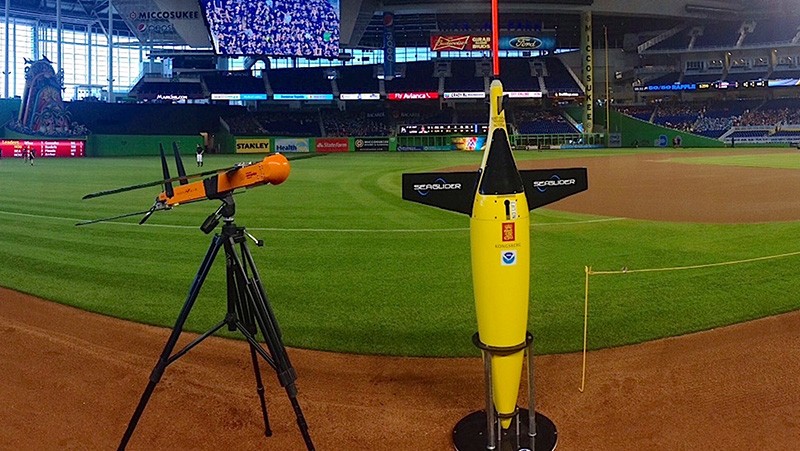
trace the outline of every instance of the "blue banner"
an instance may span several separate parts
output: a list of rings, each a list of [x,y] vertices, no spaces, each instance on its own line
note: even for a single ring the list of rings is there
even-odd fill
[[[502,50],[556,50],[556,38],[552,36],[507,35],[500,37],[499,48]]]
[[[396,50],[396,44],[394,34],[394,15],[390,12],[384,12],[383,21],[384,25],[383,30],[383,42],[384,58],[383,63],[384,75],[384,79],[389,80],[393,79],[395,74]]]

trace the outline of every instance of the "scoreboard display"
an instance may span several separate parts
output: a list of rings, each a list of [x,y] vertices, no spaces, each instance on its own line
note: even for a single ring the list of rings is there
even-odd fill
[[[488,133],[488,124],[426,124],[424,125],[400,125],[398,132],[402,135],[465,135],[484,134]]]
[[[23,158],[24,152],[33,150],[34,156],[38,158],[45,157],[83,157],[85,154],[85,141],[81,140],[27,140],[5,139],[0,141],[0,155],[4,158]]]

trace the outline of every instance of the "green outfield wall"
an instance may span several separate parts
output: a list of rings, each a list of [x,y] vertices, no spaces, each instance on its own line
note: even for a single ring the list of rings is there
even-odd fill
[[[724,143],[719,140],[668,128],[645,121],[611,110],[610,133],[621,133],[621,147],[675,147],[676,137],[680,147],[698,147],[702,148],[725,147]],[[605,109],[598,109],[594,110],[597,124],[606,124]]]

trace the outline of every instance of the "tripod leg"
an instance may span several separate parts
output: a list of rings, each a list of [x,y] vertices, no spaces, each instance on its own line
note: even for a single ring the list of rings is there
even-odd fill
[[[265,398],[265,391],[261,376],[257,357],[254,345],[250,344],[250,352],[253,365],[257,388],[257,392],[259,397],[264,422],[265,432],[265,436],[269,437],[272,436],[272,431],[270,426]]]
[[[222,244],[220,236],[215,236],[200,266],[191,286],[185,302],[179,314],[170,336],[163,350],[159,359],[150,375],[149,382],[142,395],[119,445],[118,450],[124,450],[126,447],[149,400],[165,369],[170,362],[170,357],[179,338],[186,320],[193,306],[205,280],[212,266],[214,260]]]
[[[243,333],[250,343],[250,352],[256,383],[257,392],[260,402],[264,424],[265,436],[269,437],[272,435],[265,398],[265,392],[256,353],[256,346],[254,337],[257,332],[250,302],[244,302],[248,295],[244,286],[238,282],[236,266],[236,260],[226,257],[227,296],[229,323],[229,330],[238,330]]]
[[[237,273],[240,286],[247,287],[248,294],[247,298],[252,304],[252,311],[274,362],[275,369],[279,380],[286,392],[295,413],[297,423],[307,448],[311,451],[315,449],[309,433],[308,427],[301,408],[297,399],[297,390],[295,385],[296,373],[290,362],[281,338],[275,317],[267,302],[266,293],[260,281],[257,269],[245,241],[240,243],[242,259],[252,275],[252,279],[247,277],[247,271],[235,251],[233,240],[229,240],[225,245],[226,251]]]

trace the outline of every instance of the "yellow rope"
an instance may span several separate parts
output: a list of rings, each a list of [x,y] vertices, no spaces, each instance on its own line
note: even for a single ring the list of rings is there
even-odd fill
[[[591,272],[591,267],[585,265],[585,294],[584,317],[583,346],[583,356],[582,371],[580,392],[584,392],[586,369],[587,345],[588,308],[589,279]]]
[[[633,273],[656,272],[695,269],[714,267],[732,265],[787,257],[800,255],[800,251],[788,253],[768,256],[759,257],[748,259],[697,265],[677,267],[638,269],[630,270],[626,269],[614,271],[592,271],[589,267],[589,275],[596,275],[627,274]]]
[[[695,269],[724,266],[760,261],[782,258],[800,255],[800,251],[795,252],[731,261],[689,266],[658,268],[637,269],[631,270],[625,268],[621,270],[613,271],[592,271],[591,266],[585,266],[585,291],[584,314],[583,347],[583,355],[581,383],[579,391],[582,393],[585,387],[586,365],[587,354],[588,320],[589,286],[589,279],[591,275],[606,275],[671,271]]]

